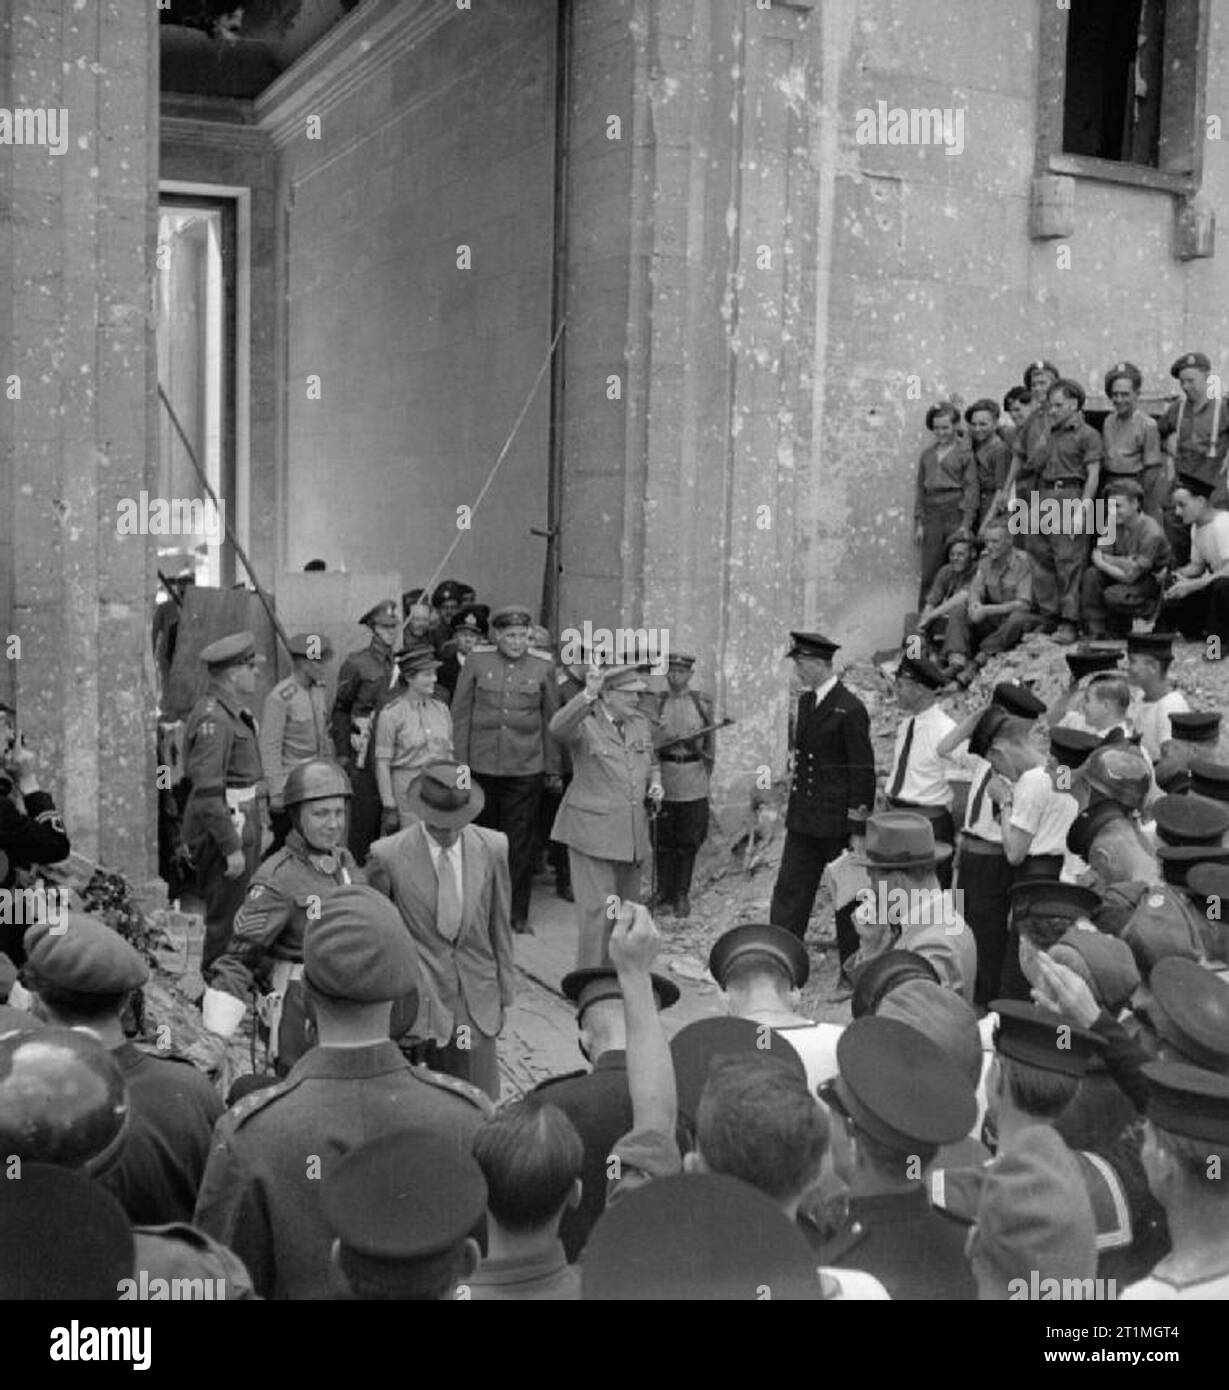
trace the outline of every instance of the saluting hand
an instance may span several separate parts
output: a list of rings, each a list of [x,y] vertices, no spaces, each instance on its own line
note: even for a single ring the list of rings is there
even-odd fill
[[[586,672],[586,682],[585,686],[586,694],[596,697],[603,688],[605,676],[604,670],[596,665],[590,665]]]
[[[1044,952],[1039,952],[1035,958],[1041,977],[1039,984],[1032,990],[1034,1001],[1040,1005],[1063,1015],[1083,1027],[1090,1027],[1100,1013],[1100,1009],[1087,983],[1077,971],[1053,959]]]

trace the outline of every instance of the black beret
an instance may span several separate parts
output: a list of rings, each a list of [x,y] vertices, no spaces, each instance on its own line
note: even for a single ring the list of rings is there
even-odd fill
[[[68,912],[62,925],[39,923],[28,928],[23,939],[28,967],[36,978],[36,984],[49,984],[86,994],[117,995],[141,987],[149,978],[149,967],[140,953],[116,931],[98,918],[85,913]]]
[[[1219,1148],[1229,1144],[1229,1077],[1182,1063],[1152,1062],[1144,1065],[1142,1072],[1148,1084],[1146,1116],[1156,1127],[1180,1136],[1204,1141]]]
[[[1195,368],[1204,372],[1211,372],[1211,364],[1209,359],[1203,352],[1188,352],[1175,360],[1171,366],[1170,371],[1171,377],[1177,379],[1183,370],[1189,368]]]
[[[303,947],[304,973],[311,986],[325,996],[355,1003],[391,1002],[417,990],[418,960],[414,942],[399,912],[388,898],[367,885],[352,884],[341,886],[324,895],[318,920],[308,923]]]
[[[999,1022],[995,1032],[995,1045],[999,1055],[1040,1069],[1078,1078],[1086,1075],[1104,1045],[1098,1035],[1047,1009],[1013,1000],[995,1000],[988,1007],[999,1015]]]
[[[1112,387],[1114,381],[1121,377],[1125,377],[1131,381],[1134,390],[1138,391],[1142,385],[1142,375],[1138,367],[1128,361],[1122,361],[1117,363],[1106,372],[1104,380],[1104,389],[1106,396],[1110,395]]]
[[[795,934],[780,926],[752,923],[730,928],[717,939],[710,953],[708,967],[717,984],[723,987],[730,968],[735,962],[749,955],[768,956],[784,967],[795,988],[804,986],[810,974],[810,959],[805,947]]]

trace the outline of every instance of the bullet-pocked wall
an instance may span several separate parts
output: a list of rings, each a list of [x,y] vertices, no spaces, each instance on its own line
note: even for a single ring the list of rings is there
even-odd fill
[[[359,9],[256,100],[257,115],[279,150],[284,362],[282,564],[292,570],[316,556],[354,571],[400,570],[406,585],[426,583],[462,525],[461,541],[446,571],[475,585],[484,600],[538,602],[546,544],[529,530],[546,526],[550,376],[545,377],[490,491],[466,531],[467,514],[517,417],[549,343],[554,210],[555,6],[530,0],[461,7],[407,2]]]

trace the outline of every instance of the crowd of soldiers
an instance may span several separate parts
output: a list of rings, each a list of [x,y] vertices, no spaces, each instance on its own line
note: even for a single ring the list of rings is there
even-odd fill
[[[201,651],[210,681],[185,730],[186,834],[205,910],[203,1040],[184,1058],[134,1045],[125,1009],[149,977],[143,955],[94,916],[29,927],[0,967],[0,1281],[3,1297],[113,1298],[161,1282],[202,1280],[211,1297],[297,1299],[1212,1299],[1229,1297],[1229,950],[1229,766],[1214,759],[1220,711],[1192,709],[1169,680],[1175,634],[1132,626],[1124,643],[1068,651],[1071,686],[1049,709],[1027,683],[1005,681],[960,721],[941,708],[950,673],[909,640],[890,667],[891,692],[902,714],[889,762],[877,768],[866,705],[840,677],[837,643],[819,632],[794,632],[788,652],[798,687],[783,852],[766,919],[723,931],[707,958],[726,1013],[668,1027],[681,989],[658,965],[662,920],[687,915],[695,855],[707,832],[715,724],[712,701],[689,688],[695,658],[671,653],[663,692],[644,662],[559,661],[523,605],[488,609],[451,585],[364,613],[371,645],[343,661],[331,711],[322,700],[327,646],[313,633],[291,639],[294,673],[271,692],[259,727],[248,708],[259,660],[251,633],[231,634]],[[516,936],[533,931],[532,878],[550,838],[569,866],[556,890],[576,903],[576,967],[562,981],[586,1065],[502,1104],[498,1043],[517,993]],[[806,944],[821,883],[835,908],[836,987],[852,1021],[815,1021],[802,1002],[813,964]],[[26,821],[20,862],[37,862],[61,824],[14,747],[11,815]],[[229,1046],[249,1014],[267,1062],[229,1084]]]

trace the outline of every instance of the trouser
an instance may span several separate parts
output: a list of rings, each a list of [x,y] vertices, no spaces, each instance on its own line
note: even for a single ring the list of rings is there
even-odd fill
[[[1155,601],[1159,591],[1157,580],[1151,574],[1129,584],[1112,579],[1090,563],[1084,571],[1081,589],[1082,614],[1085,625],[1092,629],[1101,629],[1120,637],[1130,634],[1133,616],[1147,610]]]
[[[1208,653],[1215,659],[1220,659],[1229,640],[1229,578],[1218,578],[1205,588],[1175,600],[1167,600],[1162,606],[1154,628],[1159,632],[1177,631],[1190,641],[1201,641],[1209,637],[1219,641],[1219,651]]]
[[[962,898],[957,900],[964,919],[973,933],[977,948],[977,970],[973,1002],[986,1007],[998,995],[1006,950],[1008,930],[1009,891],[1015,876],[1000,845],[965,835],[960,846],[955,881]]]
[[[1044,621],[1060,620],[1078,627],[1080,620],[1080,588],[1088,551],[1088,532],[1082,529],[1077,531],[1030,535],[1028,551],[1032,570],[1033,601]],[[1061,506],[1079,500],[1082,494],[1076,489],[1054,489],[1042,488],[1041,505],[1052,501]]]
[[[922,524],[923,531],[921,565],[921,574],[918,605],[919,609],[925,606],[926,598],[937,573],[946,561],[946,543],[951,534],[962,527],[964,516],[961,495],[956,494],[953,500],[936,503],[928,502],[924,505]]]
[[[847,847],[847,837],[817,837],[788,829],[778,875],[773,891],[768,920],[791,931],[800,941],[804,938],[824,868]],[[859,949],[859,940],[853,918],[854,902],[836,910],[835,919],[838,954],[842,964]]]
[[[366,765],[356,769],[351,762],[347,767],[352,789],[349,816],[348,846],[359,866],[365,863],[370,844],[381,835],[382,802],[375,776],[372,753],[369,748]]]
[[[980,654],[987,656],[1006,651],[1017,645],[1025,634],[1041,625],[1042,618],[1034,613],[1017,610],[1004,615],[991,617],[975,623],[970,623],[965,609],[961,608],[949,614],[945,647],[948,652],[969,655],[975,650]]]
[[[642,863],[614,861],[594,857],[569,846],[571,878],[579,924],[577,970],[607,963],[609,939],[618,910],[611,900],[639,902],[641,895]]]
[[[470,1016],[462,998],[458,997],[452,1039],[447,1043],[430,1042],[425,1049],[426,1065],[435,1070],[465,1081],[485,1092],[494,1101],[498,1101],[500,1090],[497,1038],[483,1033]]]
[[[671,902],[690,893],[695,858],[707,835],[709,818],[709,803],[706,797],[687,801],[662,801],[657,824],[657,889],[659,900]]]
[[[260,858],[261,822],[257,803],[253,799],[245,808],[241,845],[245,860],[245,871],[234,879],[225,877],[226,857],[211,838],[191,848],[196,871],[196,887],[204,907],[204,935],[201,974],[207,978],[207,971],[226,948],[231,938],[235,913],[242,903]]]
[[[507,836],[511,885],[511,918],[514,925],[528,921],[531,891],[538,807],[544,780],[543,773],[520,776],[495,776],[475,772],[474,776],[484,792],[485,804],[475,823],[483,827],[498,830]]]
[[[1031,986],[1020,964],[1020,933],[1014,918],[1009,925],[999,984],[999,993],[1002,998],[1025,1002],[1031,1002]],[[1012,885],[1032,880],[1055,881],[1059,879],[1063,865],[1063,855],[1040,855],[1028,857],[1013,870]]]
[[[931,822],[936,844],[954,847],[955,831],[950,810],[946,807],[917,804],[888,796],[887,801],[890,809],[907,811],[923,816]],[[937,863],[935,871],[941,887],[946,890],[951,887],[953,864],[952,856]]]
[[[558,791],[550,790],[544,785],[539,804],[537,836],[538,845],[545,845],[548,864],[555,877],[557,888],[570,887],[570,870],[566,846],[553,839],[550,832],[563,797],[571,780],[570,776],[565,776]]]

